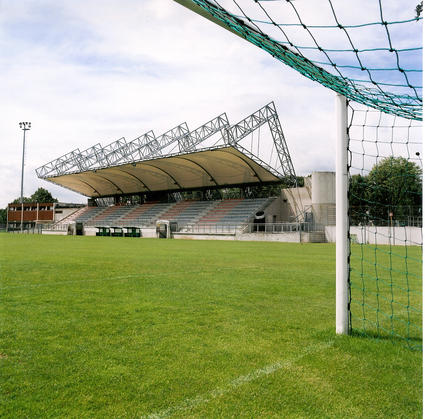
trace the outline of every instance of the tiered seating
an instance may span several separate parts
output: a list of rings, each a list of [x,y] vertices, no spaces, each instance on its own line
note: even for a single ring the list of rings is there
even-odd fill
[[[203,216],[199,220],[198,224],[216,224],[232,209],[242,201],[242,199],[231,199],[219,201],[217,205]]]
[[[184,226],[188,224],[192,224],[196,223],[205,212],[209,211],[216,206],[219,201],[180,201],[169,210],[161,215],[160,217],[168,220],[177,222],[179,228]]]
[[[131,211],[135,207],[129,206],[109,206],[101,213],[92,218],[88,224],[93,225],[98,224],[104,226],[112,226],[123,217]]]
[[[111,227],[115,226],[134,227],[153,227],[157,219],[164,219],[178,222],[178,229],[190,225],[216,225],[233,226],[237,227],[252,220],[256,212],[266,207],[269,202],[269,198],[262,198],[260,199],[233,199],[217,201],[182,201],[175,203],[146,203],[141,205],[131,206],[87,207],[76,217],[75,221],[84,223],[88,225],[101,227],[102,226]]]
[[[102,212],[106,210],[109,207],[86,207],[86,211],[85,211],[75,218],[75,222],[78,222],[87,223]]]
[[[121,224],[126,224],[129,226],[152,226],[158,218],[162,217],[162,214],[171,208],[176,203],[147,203],[132,208],[134,209],[129,212],[124,216],[120,219]]]
[[[265,206],[268,200],[267,198],[261,198],[257,199],[246,199],[242,201],[225,214],[223,218],[220,219],[220,223],[225,224],[232,224],[239,225],[249,221],[255,216],[255,213]]]
[[[220,201],[218,205],[198,221],[198,224],[208,224],[233,225],[237,226],[250,221],[254,216],[256,212],[265,207],[268,202],[268,198],[260,198],[258,199],[236,199]]]

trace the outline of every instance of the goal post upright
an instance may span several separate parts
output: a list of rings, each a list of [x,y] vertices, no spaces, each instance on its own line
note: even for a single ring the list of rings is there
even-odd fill
[[[336,123],[337,127],[336,144],[336,334],[349,334],[349,265],[348,261],[349,253],[348,196],[348,123],[347,100],[345,96],[338,94],[336,96]]]

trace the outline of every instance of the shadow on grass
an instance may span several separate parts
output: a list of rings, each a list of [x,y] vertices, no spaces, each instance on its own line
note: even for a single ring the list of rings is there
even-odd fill
[[[418,337],[408,337],[410,338],[403,337],[397,334],[385,333],[382,332],[380,333],[370,330],[352,329],[350,335],[356,337],[374,340],[389,341],[395,344],[403,344],[409,349],[418,351],[422,351],[422,338]]]

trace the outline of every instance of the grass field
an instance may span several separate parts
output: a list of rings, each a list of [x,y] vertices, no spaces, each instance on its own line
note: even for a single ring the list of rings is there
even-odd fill
[[[167,417],[214,418],[242,417],[249,418],[418,418],[422,417],[422,352],[408,349],[404,342],[364,337],[336,337],[334,331],[334,246],[329,244],[305,244],[199,241],[59,236],[0,235],[1,265],[1,333],[0,354],[1,388],[0,417],[21,418],[163,418]]]
[[[352,326],[360,333],[374,334],[386,338],[404,340],[409,347],[416,349],[422,349],[422,256],[421,249],[417,246],[399,246],[351,245],[351,272]]]

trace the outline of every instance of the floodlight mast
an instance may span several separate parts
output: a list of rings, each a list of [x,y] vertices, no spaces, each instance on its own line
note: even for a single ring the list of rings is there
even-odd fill
[[[22,160],[21,181],[20,201],[21,205],[21,223],[20,228],[22,234],[23,231],[24,212],[23,197],[23,191],[24,173],[25,149],[26,131],[30,130],[31,128],[31,122],[21,122],[20,121],[19,126],[23,131],[23,145]]]

